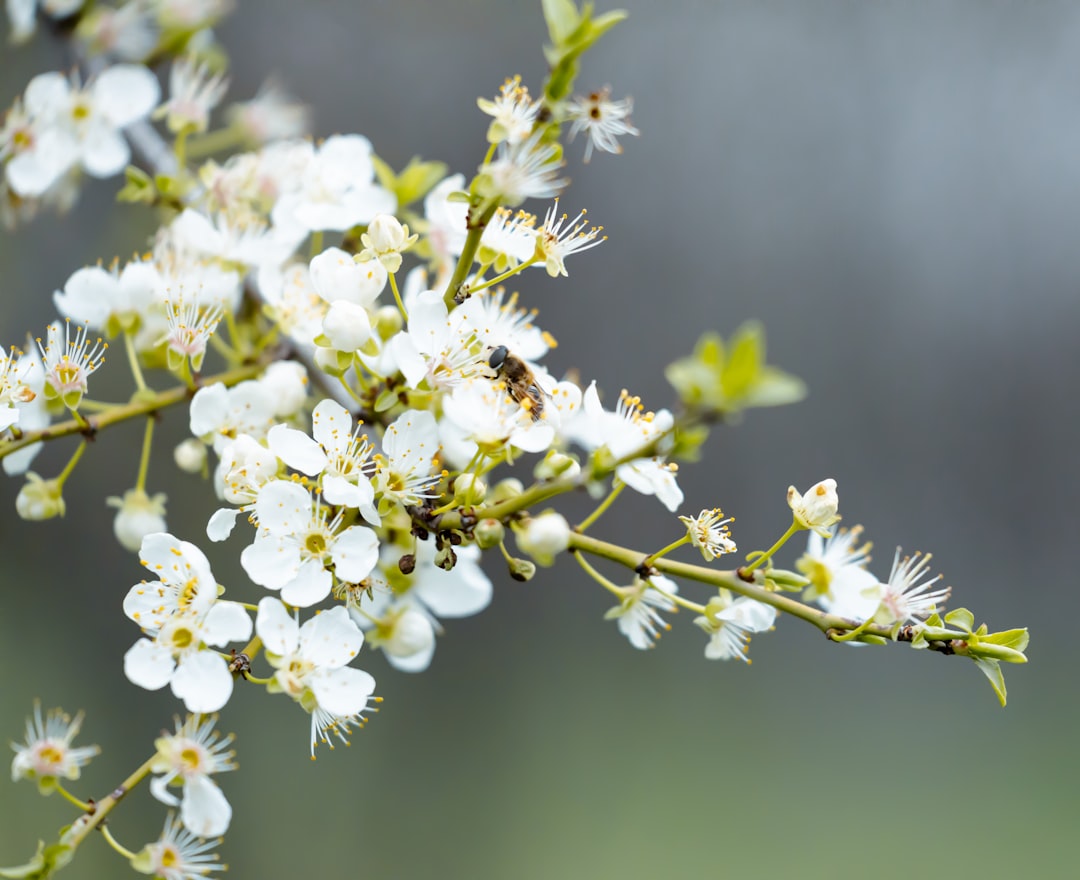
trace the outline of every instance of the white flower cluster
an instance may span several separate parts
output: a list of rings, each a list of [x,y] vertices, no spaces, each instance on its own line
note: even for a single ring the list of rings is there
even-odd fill
[[[567,259],[604,241],[599,229],[550,207],[542,219],[514,209],[527,198],[555,196],[563,186],[561,148],[542,131],[538,104],[512,79],[491,103],[493,148],[476,181],[491,216],[458,304],[443,291],[469,236],[469,211],[459,197],[465,177],[453,174],[427,192],[418,235],[397,218],[397,195],[377,182],[371,142],[355,133],[321,141],[284,140],[201,167],[181,209],[157,232],[151,252],[123,264],[79,268],[53,297],[62,318],[29,356],[12,351],[0,361],[0,440],[45,426],[66,409],[85,424],[80,408],[109,342],[123,341],[140,389],[148,393],[138,365],[166,368],[196,389],[189,406],[190,439],[175,458],[186,471],[201,472],[212,449],[211,481],[222,504],[205,530],[214,543],[230,538],[242,513],[253,527],[239,560],[253,583],[273,593],[250,606],[224,599],[203,550],[166,532],[164,496],[145,491],[145,456],[136,487],[115,498],[117,536],[154,576],[130,588],[123,610],[144,632],[124,657],[127,678],[148,690],[169,687],[191,713],[213,713],[226,704],[246,661],[235,652],[255,634],[275,671],[266,686],[292,697],[312,716],[311,748],[362,723],[376,687],[371,675],[351,666],[366,640],[399,669],[416,672],[430,665],[443,619],[476,614],[490,603],[493,592],[469,528],[440,532],[439,512],[484,503],[491,471],[528,455],[546,456],[539,466],[603,492],[603,473],[676,511],[682,500],[674,465],[666,461],[674,420],[669,411],[650,412],[624,390],[613,411],[603,408],[596,386],[556,378],[540,363],[556,343],[497,281],[531,265],[565,277]],[[85,87],[56,73],[37,77],[8,117],[0,139],[6,185],[20,198],[44,198],[80,167],[96,177],[117,174],[132,156],[121,129],[150,115],[160,99],[157,81],[145,67],[124,63],[106,69]],[[226,83],[200,62],[183,57],[173,65],[169,98],[154,115],[183,137],[205,131]],[[165,785],[183,779],[181,820],[192,833],[217,834],[228,819],[220,792],[190,767],[169,762],[163,746],[157,795],[171,804]],[[211,344],[235,365],[267,351],[255,335],[283,335],[303,360],[321,370],[319,396],[300,362],[281,359],[244,382],[196,384]],[[569,527],[561,517],[540,517],[520,545],[545,566],[568,547]],[[31,475],[18,510],[33,519],[62,513],[65,473],[53,481]],[[404,252],[429,255],[434,287],[424,267],[414,267],[397,286]],[[341,241],[307,259],[295,256],[302,243],[341,233]],[[12,472],[24,472],[38,444],[31,443],[3,460]],[[209,726],[177,731],[210,756]],[[652,625],[627,599],[632,641]],[[262,307],[244,310],[245,289]]]

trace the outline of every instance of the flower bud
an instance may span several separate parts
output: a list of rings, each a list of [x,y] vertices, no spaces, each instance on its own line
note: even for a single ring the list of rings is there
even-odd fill
[[[502,480],[493,487],[490,497],[486,500],[493,504],[512,499],[520,495],[524,492],[524,486],[520,480],[511,477]]]
[[[174,460],[178,468],[187,473],[201,473],[205,467],[207,458],[206,446],[200,441],[194,438],[189,438],[178,444],[174,450]]]
[[[491,518],[486,518],[477,523],[474,529],[474,535],[478,546],[485,550],[498,546],[504,540],[505,528],[499,520]]]
[[[436,566],[445,571],[451,571],[457,563],[457,557],[451,542],[447,541],[442,547],[437,550],[434,562]]]
[[[796,522],[801,528],[810,529],[827,538],[831,533],[829,527],[841,519],[837,513],[838,505],[837,484],[835,480],[830,478],[817,483],[801,495],[794,486],[789,486],[787,498],[789,506],[792,510]]]
[[[533,473],[536,479],[546,481],[555,479],[559,477],[576,478],[580,473],[580,464],[571,456],[555,450],[550,450],[542,461],[535,466]]]
[[[535,576],[536,570],[536,565],[530,561],[518,558],[511,558],[508,564],[510,576],[515,580],[521,582],[526,582],[530,580]]]
[[[548,511],[535,518],[528,520],[524,527],[515,534],[518,546],[540,564],[546,567],[553,565],[555,556],[568,548],[570,535],[570,526],[564,517],[553,511]]]
[[[324,347],[316,347],[314,355],[314,364],[322,371],[331,376],[338,377],[342,376],[352,364],[352,359],[350,355],[332,348]],[[324,337],[320,337],[316,342],[323,341]]]
[[[362,347],[371,337],[371,327],[367,311],[363,306],[344,300],[336,300],[331,305],[323,320],[323,330],[333,349],[344,352],[352,352]]]
[[[114,533],[122,546],[132,552],[139,552],[144,537],[148,534],[167,531],[165,516],[165,508],[166,494],[159,493],[150,498],[143,489],[136,488],[127,491],[122,498],[112,497],[106,499],[107,505],[118,508],[118,512],[114,520]]]
[[[65,505],[62,495],[62,485],[57,479],[45,480],[35,473],[27,472],[27,481],[20,490],[16,499],[16,511],[21,518],[32,521],[41,521],[64,515]]]
[[[400,658],[410,657],[432,649],[435,639],[435,634],[430,620],[418,611],[407,609],[394,620],[388,636],[381,642],[381,646],[387,654]]]
[[[391,214],[377,214],[368,226],[368,231],[361,236],[361,240],[365,247],[359,256],[361,260],[377,259],[392,274],[399,270],[402,262],[401,253],[413,244],[417,239],[417,235],[409,236],[408,225],[404,226]]]
[[[487,493],[487,485],[483,480],[471,473],[463,473],[454,480],[454,500],[456,504],[463,506],[471,506],[483,501]]]
[[[374,329],[379,338],[385,342],[402,330],[404,321],[400,312],[395,306],[388,305],[380,307],[376,313]]]
[[[290,360],[276,361],[268,367],[259,381],[270,394],[274,404],[274,416],[285,417],[297,413],[305,404],[308,394],[308,378],[306,370],[300,363]]]

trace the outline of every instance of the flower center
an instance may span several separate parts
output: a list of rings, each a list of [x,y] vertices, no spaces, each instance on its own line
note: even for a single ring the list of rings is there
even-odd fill
[[[194,634],[190,629],[183,627],[179,627],[172,633],[171,640],[173,648],[181,651],[191,646],[195,640]]]
[[[57,765],[61,764],[63,760],[63,752],[53,744],[43,744],[38,753],[42,761],[50,764]]]

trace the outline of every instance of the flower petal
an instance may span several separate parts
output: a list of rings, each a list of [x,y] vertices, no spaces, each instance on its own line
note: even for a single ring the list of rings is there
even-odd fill
[[[220,710],[227,702],[233,690],[233,678],[223,657],[212,651],[206,650],[192,653],[182,658],[171,680],[171,688],[174,695],[183,701],[188,712],[209,713]]]

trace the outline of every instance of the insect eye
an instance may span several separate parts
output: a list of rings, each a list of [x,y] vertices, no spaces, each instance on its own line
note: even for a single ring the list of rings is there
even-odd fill
[[[497,370],[505,361],[508,354],[508,348],[504,345],[500,345],[494,349],[489,358],[488,362],[490,367]]]

